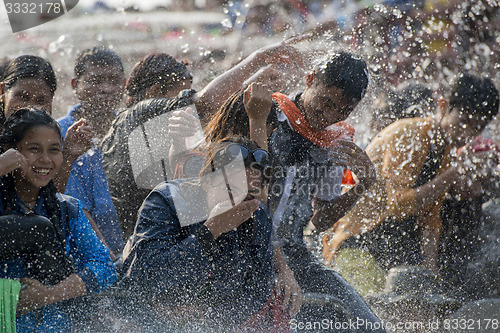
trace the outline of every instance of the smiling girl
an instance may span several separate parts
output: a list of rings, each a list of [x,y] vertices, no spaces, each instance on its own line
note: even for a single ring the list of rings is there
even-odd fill
[[[105,289],[115,282],[116,274],[107,250],[96,236],[76,199],[58,193],[52,181],[63,163],[62,142],[60,129],[56,121],[43,111],[35,109],[21,109],[10,116],[5,122],[0,137],[0,145],[3,152],[9,152],[18,158],[20,167],[1,177],[0,190],[0,224],[3,231],[0,237],[0,274],[2,278],[20,279],[24,286],[19,295],[17,327],[19,331],[68,331],[71,324],[61,308],[55,303]]]
[[[4,123],[9,116],[18,110],[24,108],[31,107],[45,110],[47,113],[52,114],[52,104],[55,92],[57,88],[57,82],[54,70],[49,61],[41,57],[30,55],[22,55],[9,62],[5,69],[4,75],[0,84],[0,126]],[[81,119],[68,129],[65,139],[63,154],[64,159],[59,173],[55,181],[60,192],[63,192],[72,166],[76,158],[88,150],[91,145],[92,132],[90,127],[85,119]],[[18,157],[12,156],[2,156],[0,158],[0,176],[20,166]]]

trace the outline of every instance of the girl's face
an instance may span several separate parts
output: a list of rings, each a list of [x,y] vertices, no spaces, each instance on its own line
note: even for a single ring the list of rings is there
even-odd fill
[[[29,78],[25,78],[23,79],[19,79],[11,88],[6,91],[3,85],[1,87],[4,104],[4,108],[5,118],[8,118],[11,114],[20,109],[25,107],[44,108],[50,115],[52,111],[52,103],[53,95],[45,81],[41,79]]]
[[[33,187],[40,188],[46,186],[56,175],[63,161],[62,147],[61,140],[57,132],[52,128],[45,126],[41,126],[30,129],[18,145],[17,150],[24,155],[28,163],[28,169],[25,175],[21,176],[19,172],[16,175],[16,179],[28,187]]]

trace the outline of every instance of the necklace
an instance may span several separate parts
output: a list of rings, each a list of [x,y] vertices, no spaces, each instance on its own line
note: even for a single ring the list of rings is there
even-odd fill
[[[20,197],[19,200],[20,200],[22,205],[23,205],[26,212],[26,214],[30,214],[34,212],[34,207],[35,209],[37,199],[32,200],[27,202],[23,201]],[[34,201],[35,203],[32,207],[27,204],[29,203],[33,203]]]

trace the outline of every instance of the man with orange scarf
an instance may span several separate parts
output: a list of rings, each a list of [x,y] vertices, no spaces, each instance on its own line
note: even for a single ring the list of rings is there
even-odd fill
[[[323,265],[309,252],[303,239],[303,230],[311,222],[319,232],[329,228],[351,208],[362,194],[375,181],[375,173],[372,163],[364,151],[352,142],[354,130],[345,120],[363,97],[368,83],[368,75],[366,63],[348,52],[340,52],[331,55],[307,76],[305,90],[292,99],[282,93],[274,93],[273,98],[278,107],[278,127],[271,136],[269,146],[275,159],[274,164],[274,174],[269,189],[269,204],[274,213],[273,220],[277,238],[303,292],[327,294],[340,300],[343,307],[355,317],[371,325],[369,330],[364,327],[356,327],[355,332],[378,332],[373,327],[381,327],[379,320],[354,289],[339,274]],[[297,317],[297,327],[306,322],[316,321],[326,318],[337,321],[347,321],[346,313],[334,313],[311,307],[306,303]],[[351,170],[359,180],[349,191],[342,193],[342,180],[345,168]]]

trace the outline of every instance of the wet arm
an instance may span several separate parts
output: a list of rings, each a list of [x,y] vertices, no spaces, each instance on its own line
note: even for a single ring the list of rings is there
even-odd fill
[[[87,294],[86,286],[82,279],[77,274],[73,274],[54,286],[45,286],[36,280],[30,279],[22,279],[22,282],[28,285],[28,287],[20,292],[18,305],[17,308],[17,314],[21,315],[54,303],[75,298]]]
[[[196,94],[195,102],[200,114],[206,115],[210,115],[214,114],[231,94],[240,89],[244,82],[263,66],[271,64],[286,63],[296,63],[302,66],[302,60],[301,56],[294,47],[283,44],[274,44],[255,51],[236,65],[213,80],[209,84]]]

